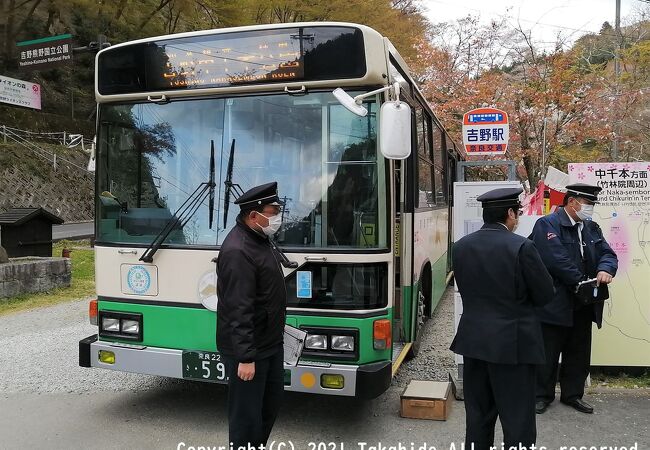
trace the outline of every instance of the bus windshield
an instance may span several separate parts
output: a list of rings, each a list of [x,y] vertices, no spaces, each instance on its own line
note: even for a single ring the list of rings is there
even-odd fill
[[[97,208],[97,242],[148,246],[200,183],[209,181],[210,146],[214,142],[216,163],[215,178],[214,224],[210,229],[208,201],[204,202],[190,220],[177,226],[164,242],[165,246],[219,246],[235,222],[239,209],[233,202],[237,196],[234,192],[227,198],[225,185],[230,161],[232,182],[245,191],[264,182],[277,181],[280,195],[285,202],[282,227],[276,236],[279,246],[291,248],[387,248],[386,183],[384,159],[377,156],[376,133],[377,99],[372,99],[365,104],[370,113],[365,117],[355,116],[338,103],[330,92],[315,92],[303,96],[265,95],[228,98],[180,100],[165,104],[147,103],[101,105],[96,176],[98,185]]]

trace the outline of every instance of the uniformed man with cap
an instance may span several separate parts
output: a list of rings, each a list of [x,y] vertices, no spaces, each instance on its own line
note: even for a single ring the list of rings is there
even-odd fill
[[[500,418],[504,435],[505,448],[530,448],[536,441],[535,402],[535,365],[545,363],[541,327],[533,308],[546,303],[553,294],[552,281],[533,243],[525,238],[513,233],[518,224],[520,209],[519,196],[523,190],[519,188],[503,188],[490,191],[477,198],[482,203],[484,224],[481,229],[464,237],[454,244],[452,254],[455,279],[462,298],[463,310],[451,350],[464,356],[464,394],[466,414],[466,447],[473,445],[475,450],[487,450],[493,446],[496,418]]]
[[[279,230],[281,223],[281,203],[278,196],[276,181],[252,188],[239,197],[235,202],[241,209],[234,227],[228,234],[221,247],[217,262],[217,347],[226,362],[229,391],[228,397],[229,437],[234,450],[251,445],[255,448],[266,444],[280,407],[284,391],[283,336],[286,312],[286,290],[283,272],[279,263],[279,258],[268,239]]]
[[[541,321],[546,353],[546,364],[538,367],[536,412],[542,414],[554,399],[559,356],[563,355],[559,378],[561,390],[560,401],[583,413],[592,413],[594,408],[583,400],[584,388],[590,365],[592,321],[601,328],[604,302],[608,296],[607,287],[616,273],[618,264],[616,255],[604,238],[601,229],[592,217],[601,187],[579,183],[566,186],[567,191],[561,208],[537,221],[529,238],[534,241],[545,265],[553,277],[555,292],[550,302],[537,312]],[[576,294],[579,282],[594,278],[598,289],[593,302],[585,301]],[[584,286],[593,290],[594,286]]]

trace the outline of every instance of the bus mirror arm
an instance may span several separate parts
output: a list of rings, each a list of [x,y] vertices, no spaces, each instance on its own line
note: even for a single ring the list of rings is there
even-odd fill
[[[396,82],[391,85],[386,86],[366,93],[358,95],[353,98],[355,102],[359,105],[361,105],[363,99],[392,89],[395,96],[396,101],[399,101],[399,97],[400,91],[399,83]]]
[[[399,83],[396,82],[390,85],[362,94],[358,95],[353,98],[342,89],[338,88],[333,91],[333,94],[338,101],[347,109],[351,112],[362,117],[367,115],[368,112],[366,108],[362,106],[363,99],[370,97],[383,92],[392,90],[396,102],[399,104],[400,88]]]

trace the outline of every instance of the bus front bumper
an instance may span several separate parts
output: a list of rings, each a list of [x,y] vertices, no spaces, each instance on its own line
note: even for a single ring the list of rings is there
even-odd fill
[[[352,396],[363,398],[376,398],[389,387],[392,376],[392,366],[390,361],[385,361],[362,365],[348,365],[302,361],[296,366],[285,365],[285,390],[291,391],[329,395]],[[83,367],[94,367],[119,371],[161,376],[183,379],[182,350],[162,348],[98,341],[96,334],[79,341],[79,365]],[[322,386],[323,375],[338,375],[343,377],[343,387],[339,389],[327,388]],[[100,361],[100,351],[111,352],[114,356],[112,364]]]

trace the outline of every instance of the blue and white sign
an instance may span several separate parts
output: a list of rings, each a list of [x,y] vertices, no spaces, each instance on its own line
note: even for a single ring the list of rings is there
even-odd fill
[[[506,152],[509,139],[509,126],[507,112],[493,108],[480,108],[469,111],[464,115],[462,128],[464,145],[467,155],[501,155]]]
[[[312,298],[312,271],[297,271],[297,279],[296,286],[297,292],[296,294],[297,298]]]
[[[126,294],[154,296],[157,295],[158,286],[157,285],[157,266],[152,266],[139,264],[137,265],[123,264],[121,267],[122,292]]]

